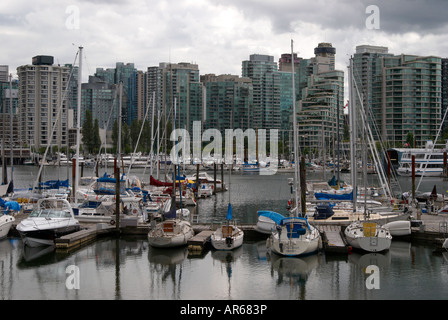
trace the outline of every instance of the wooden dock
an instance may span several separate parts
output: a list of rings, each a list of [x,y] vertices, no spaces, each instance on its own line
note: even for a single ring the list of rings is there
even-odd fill
[[[187,243],[189,251],[193,251],[202,252],[202,251],[205,247],[214,231],[210,230],[204,230],[193,236]]]
[[[107,224],[101,223],[96,224],[90,224],[86,225],[80,230],[56,239],[55,240],[55,244],[56,250],[69,251],[79,247],[90,243],[96,240],[100,236],[105,235],[109,235],[117,232],[116,227]]]
[[[349,252],[350,248],[348,245],[342,232],[341,226],[333,225],[318,225],[317,227],[321,234],[323,242],[323,248],[326,253],[340,253],[345,254]]]

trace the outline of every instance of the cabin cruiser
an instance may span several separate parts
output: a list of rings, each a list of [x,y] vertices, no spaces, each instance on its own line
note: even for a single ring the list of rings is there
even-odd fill
[[[75,219],[73,209],[69,202],[65,199],[57,198],[44,198],[39,200],[34,210],[30,213],[29,217],[23,220],[17,227],[17,229],[25,245],[33,247],[48,245],[53,245],[55,239],[67,234],[80,230],[80,223]]]

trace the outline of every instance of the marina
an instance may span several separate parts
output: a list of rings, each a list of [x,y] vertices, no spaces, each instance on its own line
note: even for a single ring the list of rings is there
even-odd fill
[[[60,269],[53,272],[54,276],[31,280],[32,286],[38,290],[27,290],[22,278],[13,280],[9,288],[3,287],[3,299],[31,298],[46,299],[51,298],[41,291],[55,290],[58,298],[65,297],[69,299],[91,299],[93,294],[102,299],[173,299],[177,300],[204,299],[354,299],[400,299],[404,297],[426,300],[427,296],[399,292],[386,290],[395,277],[395,267],[402,269],[407,260],[411,265],[423,258],[415,255],[427,255],[424,265],[417,267],[431,270],[430,276],[437,274],[446,279],[447,268],[444,251],[440,250],[447,233],[447,222],[444,214],[422,213],[420,223],[415,223],[410,235],[392,241],[391,249],[383,253],[362,253],[350,247],[343,235],[344,223],[332,224],[315,223],[322,237],[321,249],[315,254],[298,257],[283,257],[267,251],[266,240],[269,235],[256,231],[257,215],[258,210],[273,210],[286,216],[290,190],[287,182],[292,173],[281,173],[269,176],[250,175],[235,172],[232,176],[232,200],[234,220],[244,233],[244,243],[240,248],[227,252],[212,249],[209,236],[221,225],[227,214],[228,192],[219,192],[209,197],[199,199],[196,207],[192,208],[189,218],[195,234],[186,245],[179,248],[153,248],[148,243],[147,236],[151,226],[149,224],[136,226],[122,221],[122,227],[105,223],[81,223],[81,230],[56,239],[53,248],[31,249],[24,246],[14,227],[27,217],[24,213],[17,215],[9,237],[0,243],[3,248],[3,265],[15,260],[13,269],[19,268],[19,273],[40,272],[47,269]],[[82,271],[81,288],[77,296],[64,286],[67,275],[63,272],[68,265],[77,265],[81,270],[92,269],[91,262],[96,266],[95,277],[103,279],[99,285]],[[382,290],[373,291],[365,288],[365,274],[346,265],[352,263],[366,265],[366,260],[380,265]],[[434,281],[431,277],[435,289],[429,293],[429,299],[444,299],[445,280]],[[445,180],[433,177],[425,180],[422,186],[428,191],[435,182],[439,190],[448,190]],[[120,269],[120,292],[112,288],[116,278],[107,280],[107,273]],[[22,180],[20,175],[33,176],[37,168],[21,167],[15,171],[17,181]],[[149,287],[139,288],[141,295],[130,289],[137,279],[131,276],[132,271]],[[266,292],[249,293],[246,288],[251,283],[260,283]],[[324,280],[332,283],[331,296],[324,290],[316,289],[320,286],[326,287]],[[403,283],[409,277],[420,277],[411,269],[402,276]],[[349,290],[346,281],[352,282],[354,276],[358,284]],[[335,272],[341,273],[337,282],[329,276]],[[400,177],[402,185],[409,184],[409,177]],[[141,168],[137,168],[132,172],[143,177]],[[319,179],[321,174],[310,174],[309,179]],[[201,287],[201,291],[190,291],[189,286]],[[395,256],[396,252],[405,252],[407,257]],[[66,171],[62,170],[52,175],[60,175]],[[91,282],[100,288],[93,289]],[[210,284],[211,278],[218,283]],[[351,289],[358,294],[352,295]],[[285,286],[286,282],[293,287]],[[375,178],[369,177],[373,183]],[[104,274],[103,270],[110,270]]]

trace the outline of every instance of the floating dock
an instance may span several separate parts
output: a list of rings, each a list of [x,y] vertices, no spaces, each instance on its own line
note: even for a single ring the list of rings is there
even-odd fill
[[[90,243],[103,236],[131,235],[140,236],[146,236],[151,228],[150,224],[136,225],[128,225],[123,223],[120,228],[104,223],[93,224],[81,223],[81,230],[64,236],[55,240],[55,245],[57,250],[69,251]],[[442,242],[448,237],[448,215],[435,215],[423,214],[420,226],[411,228],[412,233],[405,240],[413,242],[419,242],[433,244],[435,248],[440,247]],[[330,254],[350,254],[350,248],[345,239],[342,226],[325,224],[318,224],[316,225],[322,236],[323,252]],[[193,228],[195,232],[194,238],[190,240],[188,244],[190,252],[201,253],[207,246],[211,235],[216,228],[214,224],[193,224]],[[269,235],[261,233],[255,230],[256,225],[244,224],[238,225],[244,232],[244,242],[253,242],[265,240]],[[9,236],[19,237],[16,227],[29,214],[20,214],[15,217],[16,221],[11,228]]]
[[[323,243],[323,248],[326,253],[338,253],[345,254],[349,252],[350,248],[348,245],[342,232],[341,226],[333,225],[319,225],[315,227],[317,227],[321,234]]]

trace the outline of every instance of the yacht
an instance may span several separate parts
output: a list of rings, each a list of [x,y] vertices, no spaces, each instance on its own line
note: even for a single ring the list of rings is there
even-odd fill
[[[444,165],[444,154],[448,149],[448,144],[443,146],[437,146],[431,141],[427,141],[424,148],[397,148],[391,149],[391,158],[397,159],[398,164],[397,173],[402,176],[412,176],[412,156],[414,156],[415,162],[415,176],[439,177],[443,175]]]
[[[75,219],[72,207],[66,199],[58,198],[45,198],[38,200],[37,205],[34,210],[30,213],[29,217],[23,220],[16,228],[20,235],[25,245],[33,247],[48,245],[54,245],[54,240],[64,235],[80,230],[80,223]]]

